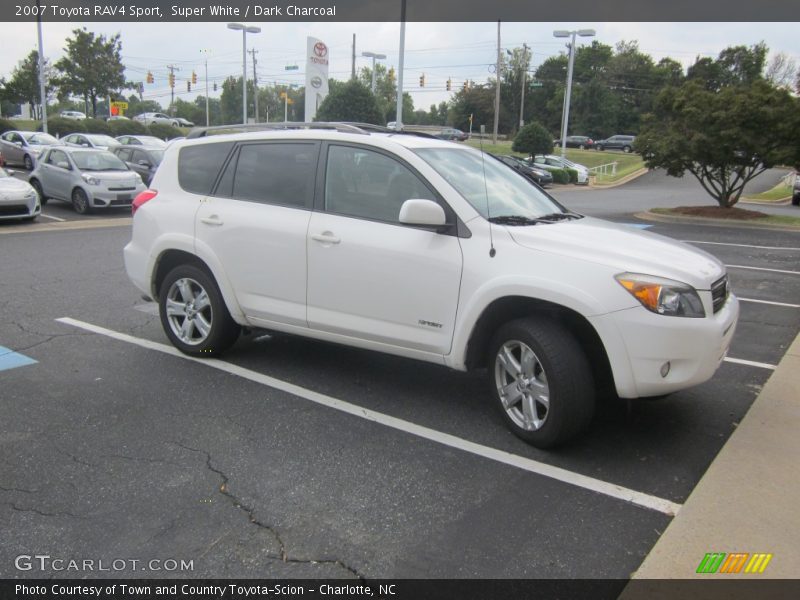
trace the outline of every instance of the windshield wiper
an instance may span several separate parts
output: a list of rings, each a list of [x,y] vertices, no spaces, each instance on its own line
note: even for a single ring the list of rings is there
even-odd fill
[[[552,213],[540,216],[536,219],[540,221],[551,222],[563,220],[578,219],[583,218],[583,216],[576,213],[566,212],[564,213]]]
[[[504,216],[495,216],[488,219],[491,223],[506,225],[523,226],[539,224],[539,220],[519,215],[506,215]]]

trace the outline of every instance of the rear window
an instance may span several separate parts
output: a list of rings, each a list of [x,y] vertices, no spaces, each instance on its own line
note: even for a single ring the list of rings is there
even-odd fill
[[[216,179],[233,145],[233,142],[218,142],[181,148],[179,153],[178,178],[181,188],[190,192],[203,195],[209,195]]]

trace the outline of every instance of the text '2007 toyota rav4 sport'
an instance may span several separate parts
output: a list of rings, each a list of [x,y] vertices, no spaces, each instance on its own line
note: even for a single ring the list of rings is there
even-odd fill
[[[474,149],[444,141],[395,132],[381,133],[343,124],[315,124],[306,128],[207,135],[174,143],[167,150],[150,188],[135,199],[132,240],[124,250],[127,273],[136,286],[158,301],[163,328],[174,346],[192,356],[218,355],[235,342],[242,326],[280,331],[437,363],[459,370],[487,368],[492,397],[515,434],[540,448],[561,443],[583,430],[592,418],[597,394],[607,391],[626,399],[662,395],[709,380],[727,352],[738,318],[738,301],[731,295],[724,266],[711,255],[668,238],[572,213],[511,168]]]

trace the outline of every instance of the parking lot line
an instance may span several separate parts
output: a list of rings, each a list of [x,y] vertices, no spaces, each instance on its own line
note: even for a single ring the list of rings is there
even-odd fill
[[[356,405],[218,359],[201,359],[187,356],[172,346],[133,336],[67,317],[61,317],[55,321],[110,338],[207,366],[351,415],[446,446],[546,477],[671,516],[677,515],[681,505],[668,500],[560,468],[473,442],[436,430]]]
[[[40,213],[40,216],[46,218],[54,220],[60,222],[64,222],[67,220],[65,219],[49,215],[44,213]]]
[[[723,361],[727,362],[762,368],[770,370],[776,370],[776,365],[760,362],[734,358],[730,357],[725,357]]]
[[[800,304],[795,304],[779,302],[763,300],[746,298],[738,297],[739,302],[746,302],[764,304],[785,307],[796,308],[800,308]]]
[[[727,246],[750,248],[756,249],[777,250],[800,251],[800,247],[765,246],[759,245],[754,245],[730,243],[707,241],[691,240],[681,240],[686,243],[697,244],[703,244]]]
[[[724,265],[728,268],[734,268],[760,271],[780,273],[787,274],[800,275],[800,271],[796,271],[776,269],[769,268],[748,266],[740,265],[728,265]]]

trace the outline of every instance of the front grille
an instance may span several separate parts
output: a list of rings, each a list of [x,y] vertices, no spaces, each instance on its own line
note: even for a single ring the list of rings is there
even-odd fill
[[[109,187],[108,190],[111,191],[117,192],[118,191],[135,191],[136,187],[132,187]]]
[[[132,203],[132,199],[122,200],[124,199],[114,199],[116,200],[111,200],[109,204],[111,206],[122,206],[129,205]]]
[[[0,205],[0,216],[18,216],[16,215],[24,216],[29,214],[29,209],[27,205],[23,204],[21,205]]]
[[[711,287],[712,301],[713,309],[714,313],[718,312],[724,305],[729,295],[728,277],[726,275],[713,283]]]

